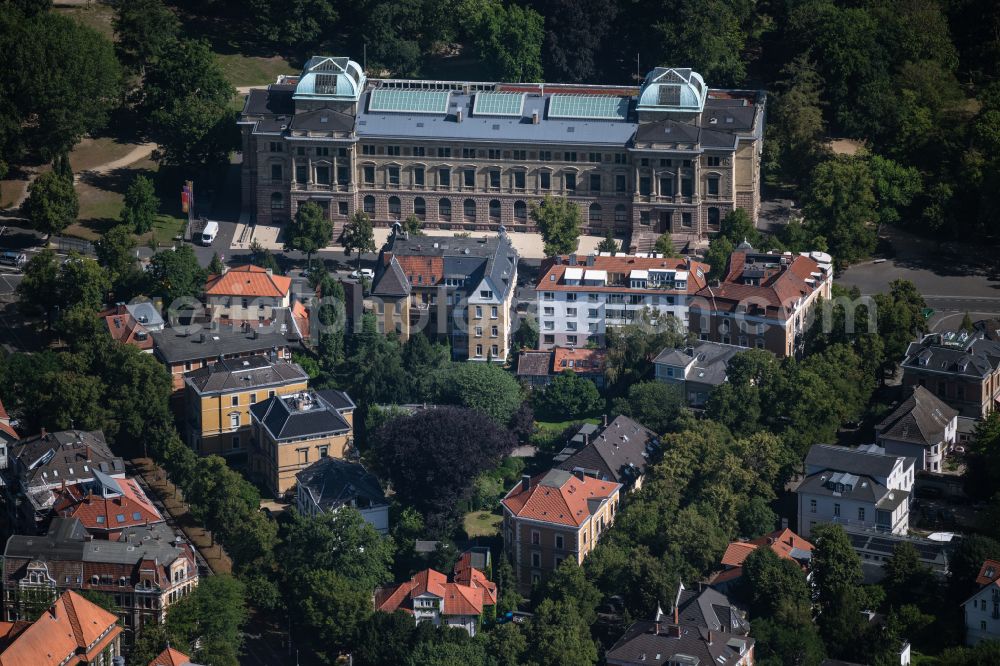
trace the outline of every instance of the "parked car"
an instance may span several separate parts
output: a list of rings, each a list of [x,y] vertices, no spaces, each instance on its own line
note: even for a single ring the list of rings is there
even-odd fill
[[[22,268],[27,261],[26,255],[22,253],[11,251],[5,251],[0,254],[0,265],[9,266],[18,269]]]
[[[350,277],[356,279],[365,278],[370,280],[374,278],[374,271],[371,269],[363,268],[359,270],[355,270],[350,273]]]

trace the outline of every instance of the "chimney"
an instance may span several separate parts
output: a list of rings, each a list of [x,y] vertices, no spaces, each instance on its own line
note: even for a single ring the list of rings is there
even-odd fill
[[[603,426],[606,427],[608,426],[608,415],[605,413],[603,416]]]
[[[535,125],[539,124],[540,118],[539,119],[539,114],[537,110],[533,110],[535,111],[532,111],[532,124],[536,124]]]
[[[575,468],[574,470],[574,474],[577,478],[579,480],[582,482],[585,478],[585,474],[583,469],[581,468]]]
[[[85,453],[86,457],[84,458],[88,461],[91,461],[91,455],[92,457],[91,450],[89,444],[87,444],[85,449]]]
[[[590,446],[589,445],[589,435],[588,433],[584,433],[583,437],[584,441],[584,447]]]
[[[47,436],[47,431],[45,427],[40,428],[40,437],[44,440]]]
[[[458,109],[456,112],[456,122],[461,123],[463,119],[463,113],[462,109]]]
[[[673,620],[675,625],[679,625],[679,607],[677,603],[675,603],[673,609]],[[677,626],[678,634],[679,636],[679,626]]]
[[[273,269],[271,268],[266,268],[266,270],[265,271],[268,276],[273,276]]]
[[[527,474],[522,475],[522,491],[526,491],[529,490],[531,477]]]
[[[713,640],[713,632],[714,631],[710,630],[708,632],[708,643],[711,644],[712,644]]]
[[[225,264],[223,264],[222,274],[225,275],[229,270],[229,266]]]

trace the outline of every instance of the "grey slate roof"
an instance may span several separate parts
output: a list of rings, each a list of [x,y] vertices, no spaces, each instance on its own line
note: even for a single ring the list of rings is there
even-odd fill
[[[946,428],[958,414],[956,410],[948,406],[924,387],[917,385],[913,389],[909,397],[901,403],[889,416],[876,426],[876,432],[883,438],[931,446],[943,441]]]
[[[851,473],[861,475],[885,478],[890,475],[901,456],[885,455],[884,450],[874,447],[866,447],[852,448],[822,444],[818,444],[811,447],[805,459],[805,464],[807,468],[813,467]],[[907,459],[912,465],[912,459]]]
[[[599,431],[592,430],[592,425],[586,423],[570,442],[582,448],[562,461],[555,468],[571,472],[580,467],[587,473],[596,472],[599,478],[625,484],[631,483],[644,473],[649,459],[659,448],[659,438],[657,434],[627,416],[620,415]],[[585,433],[590,444],[584,445]]]
[[[323,435],[346,433],[351,430],[351,426],[341,414],[340,410],[329,403],[319,394],[307,391],[299,394],[270,397],[265,401],[251,405],[250,410],[253,419],[263,425],[275,440],[295,440]],[[352,411],[355,405],[346,395],[336,391],[328,391],[327,394],[340,394],[341,398],[332,398],[345,405],[343,411]]]
[[[681,624],[680,626],[650,621],[639,621],[634,623],[606,654],[607,663],[613,665],[658,666],[669,663],[682,664],[693,666],[730,666],[739,662],[740,658],[754,645],[754,639],[722,632],[710,632],[705,628]]]
[[[365,470],[363,465],[336,458],[323,458],[296,474],[298,485],[306,490],[321,509],[325,511],[334,510],[345,505],[352,505],[361,508],[388,504],[377,478]]]
[[[22,439],[9,446],[10,466],[3,473],[9,478],[8,482],[26,492],[33,503],[40,506],[51,500],[51,493],[43,490],[38,495],[32,488],[61,485],[64,480],[68,484],[94,478],[95,469],[111,475],[124,473],[124,461],[112,453],[105,440],[103,433],[99,431],[90,432],[73,430],[54,432]],[[51,449],[54,454],[49,461],[36,466],[33,470],[27,470],[28,466],[37,461]]]
[[[635,130],[634,114],[630,113],[630,120],[607,120],[548,118],[546,111],[549,96],[525,95],[522,115],[518,117],[497,117],[472,114],[473,96],[452,92],[447,114],[417,114],[370,112],[368,102],[371,92],[366,90],[360,100],[356,131],[361,140],[368,136],[410,138],[441,139],[529,144],[601,144],[623,146],[629,142]],[[538,124],[532,122],[533,111],[539,114]],[[462,122],[456,121],[459,110],[462,114]]]
[[[889,492],[886,486],[882,485],[869,476],[865,475],[856,476],[852,479],[853,483],[844,486],[844,490],[839,492],[835,491],[826,484],[831,480],[832,472],[820,472],[805,478],[796,490],[797,493],[839,497],[867,503],[876,503],[885,498]],[[893,495],[909,496],[905,491],[893,491]]]
[[[266,89],[252,89],[249,93],[244,108],[244,113],[248,115],[263,115],[267,114],[290,115],[294,114],[294,107],[292,97],[295,85],[279,85],[273,84]]]
[[[709,385],[721,385],[727,379],[727,364],[737,354],[747,350],[747,348],[708,341],[699,341],[691,347],[680,349],[668,348],[661,351],[654,360],[654,364],[662,364],[677,367],[686,367],[694,361],[690,371],[684,379],[691,381]]]
[[[699,628],[682,626],[678,628],[677,636],[670,635],[669,629],[663,628],[658,634],[656,622],[640,621],[633,624],[607,653],[608,664],[647,664],[684,663],[693,666],[713,664],[723,666],[737,663],[742,653],[754,644],[752,639],[721,634],[715,634],[710,642],[708,630]]]
[[[174,328],[167,328],[161,331],[151,333],[154,343],[154,354],[164,362],[169,364],[250,353],[263,353],[293,345],[300,340],[291,327],[286,335],[277,331],[269,332],[256,329],[245,331],[238,327],[221,326],[215,331],[207,330],[199,333],[185,334]]]
[[[745,620],[741,611],[735,607],[725,595],[710,587],[706,587],[702,590],[684,589],[680,590],[677,606],[680,624],[700,627],[715,631],[720,631],[745,635],[750,629],[749,623]]]
[[[445,277],[460,277],[465,279],[464,287],[458,288],[469,295],[477,288],[484,277],[490,281],[499,300],[504,300],[513,287],[513,279],[518,258],[516,251],[506,235],[498,235],[485,238],[432,238],[421,236],[408,237],[405,233],[393,233],[381,250],[372,287],[373,295],[407,296],[411,289],[410,283],[396,258],[406,256],[441,257],[443,265],[443,275],[437,276],[438,284],[442,284]],[[386,254],[392,254],[391,261],[386,261]]]
[[[289,129],[294,130],[323,131],[333,131],[350,132],[354,125],[354,116],[335,110],[325,108],[318,110],[300,113],[293,116],[288,123]]]
[[[308,381],[308,374],[297,364],[282,360],[272,360],[265,356],[259,355],[233,359],[222,359],[211,365],[200,368],[185,375],[185,382],[192,386],[200,393],[221,393],[230,391],[283,385],[298,381]]]
[[[926,335],[921,342],[911,342],[901,365],[904,369],[911,368],[916,371],[929,370],[967,377],[984,378],[1000,366],[1000,343],[984,338],[981,331],[970,335],[964,332],[950,332]]]
[[[14,535],[8,539],[4,553],[4,558],[21,558],[45,561],[69,561],[126,564],[137,563],[144,559],[155,560],[162,566],[186,553],[175,541],[176,536],[173,530],[164,523],[124,529],[119,540],[88,540],[86,531],[78,518],[58,516],[52,519],[47,536]]]
[[[550,372],[552,361],[552,351],[524,351],[519,354],[516,375],[528,377],[543,376],[548,376]]]
[[[376,273],[372,290],[372,295],[387,296],[407,296],[410,292],[410,284],[398,261],[393,257],[386,266],[381,259],[377,264]]]

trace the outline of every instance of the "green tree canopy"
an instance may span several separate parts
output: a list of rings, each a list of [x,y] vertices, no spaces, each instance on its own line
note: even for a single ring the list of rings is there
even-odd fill
[[[128,72],[141,75],[149,63],[155,61],[174,41],[179,33],[180,23],[174,13],[160,0],[124,0],[115,4],[115,13],[113,24],[116,38],[115,49],[119,61]]]
[[[68,226],[76,221],[79,210],[78,198],[72,181],[53,171],[41,174],[29,185],[28,196],[24,204],[24,211],[34,227],[45,234],[59,234]]]
[[[548,386],[533,393],[533,400],[536,412],[545,419],[553,421],[560,421],[591,416],[598,412],[603,406],[603,401],[593,381],[583,377],[573,370],[565,370],[554,378]]]
[[[189,39],[181,39],[164,46],[156,60],[148,63],[142,91],[141,107],[149,123],[148,132],[161,146],[163,158],[168,164],[198,166],[209,165],[224,162],[237,144],[238,134],[234,124],[231,106],[235,91],[224,75],[207,43]]]
[[[576,204],[565,198],[555,198],[547,196],[540,204],[532,203],[530,213],[532,219],[540,231],[544,244],[544,252],[548,257],[576,252],[582,224],[580,209]]]
[[[194,297],[202,292],[207,275],[206,271],[201,267],[193,250],[189,245],[183,245],[173,250],[164,250],[154,254],[150,260],[146,274],[147,276],[149,293],[163,298],[167,307],[177,299],[184,297]]]
[[[122,223],[133,229],[135,233],[140,235],[152,230],[159,205],[159,200],[156,196],[152,180],[142,175],[138,175],[129,186],[126,192],[121,217]]]
[[[362,253],[374,253],[376,249],[374,237],[374,231],[371,219],[366,213],[356,212],[345,225],[342,238],[345,254],[349,255],[357,251],[357,267],[360,272]]]
[[[299,206],[293,221],[286,232],[285,248],[289,250],[297,250],[307,253],[307,264],[311,265],[311,258],[313,253],[329,245],[332,239],[333,228],[332,223],[324,214],[323,210],[316,202],[308,201]]]
[[[480,411],[488,416],[497,424],[505,425],[522,402],[521,387],[512,375],[499,366],[491,363],[473,363],[455,363],[442,377],[438,391],[439,400],[445,403],[459,405]]]

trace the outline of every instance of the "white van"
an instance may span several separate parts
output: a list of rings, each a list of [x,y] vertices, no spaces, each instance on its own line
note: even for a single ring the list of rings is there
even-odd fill
[[[213,221],[209,221],[205,225],[200,234],[200,245],[209,246],[214,242],[219,230],[219,226],[217,222]]]

